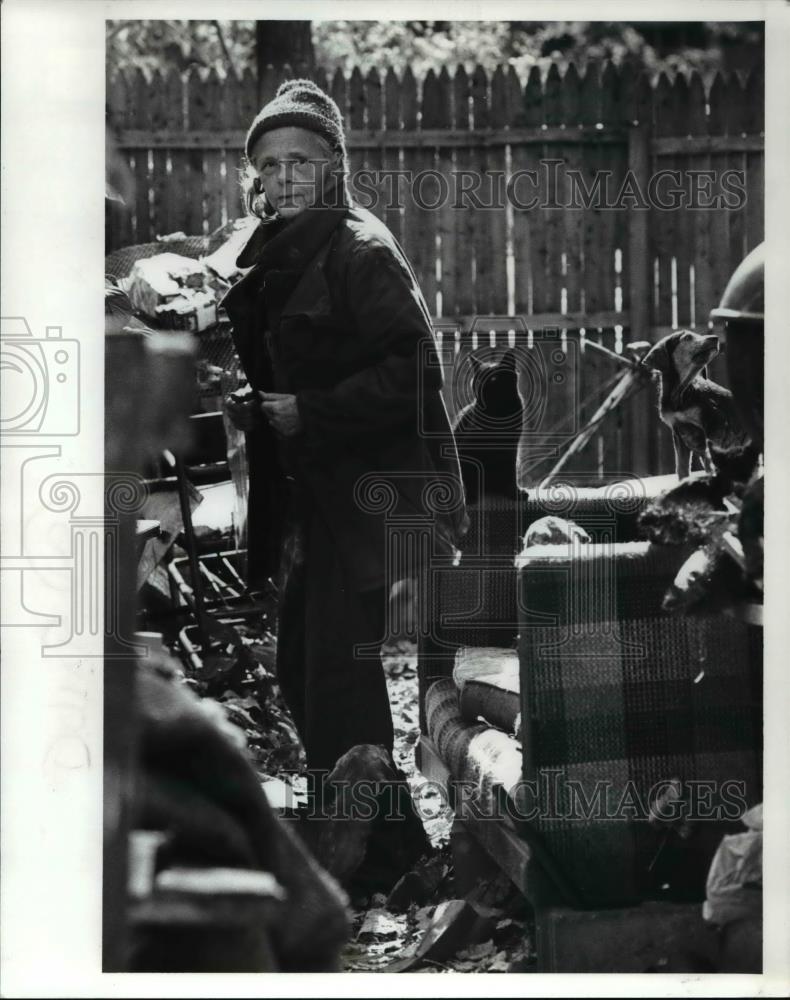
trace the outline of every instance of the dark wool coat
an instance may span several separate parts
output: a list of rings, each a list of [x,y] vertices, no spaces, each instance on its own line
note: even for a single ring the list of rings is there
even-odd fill
[[[295,393],[303,428],[294,438],[277,439],[266,423],[248,436],[250,479],[248,537],[251,582],[258,582],[278,572],[286,519],[294,492],[302,491],[333,537],[355,589],[363,590],[384,584],[393,573],[386,570],[386,522],[403,516],[410,524],[432,526],[434,553],[451,554],[468,527],[458,456],[441,392],[442,380],[430,316],[411,267],[393,235],[370,211],[347,205],[307,210],[288,223],[260,223],[238,258],[238,265],[252,268],[229,290],[222,303],[231,321],[236,350],[253,389]]]

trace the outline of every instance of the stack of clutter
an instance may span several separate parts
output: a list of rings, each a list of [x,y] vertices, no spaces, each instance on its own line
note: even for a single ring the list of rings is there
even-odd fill
[[[216,293],[209,283],[209,275],[203,263],[177,254],[164,253],[136,261],[126,282],[126,290],[134,308],[156,322],[159,327],[200,332],[217,323]]]

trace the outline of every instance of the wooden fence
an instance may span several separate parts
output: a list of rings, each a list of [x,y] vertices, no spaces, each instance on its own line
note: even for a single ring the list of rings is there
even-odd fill
[[[546,371],[554,386],[544,417],[555,443],[595,409],[613,369],[608,361],[583,346],[590,336],[620,352],[627,341],[654,339],[676,327],[704,327],[734,267],[764,236],[764,86],[762,74],[716,76],[707,89],[697,74],[650,82],[646,75],[592,64],[581,75],[573,65],[562,75],[554,64],[544,79],[535,67],[525,82],[511,69],[431,72],[419,83],[411,73],[316,75],[316,81],[331,93],[345,115],[353,189],[359,201],[384,220],[406,249],[451,355],[468,350],[487,336],[492,345],[523,330],[559,329],[568,367],[568,344],[581,361],[572,379]],[[135,201],[128,212],[114,217],[109,248],[144,242],[169,232],[206,233],[241,213],[238,178],[245,131],[260,105],[255,76],[229,77],[193,72],[187,75],[114,75],[107,83],[108,118],[136,181]],[[580,474],[669,472],[673,466],[668,432],[657,422],[654,401],[644,392],[609,420],[569,470]],[[270,70],[262,82],[263,101],[272,96],[283,75]],[[672,204],[674,190],[696,193],[695,207]],[[725,382],[723,363],[717,361],[713,377]]]

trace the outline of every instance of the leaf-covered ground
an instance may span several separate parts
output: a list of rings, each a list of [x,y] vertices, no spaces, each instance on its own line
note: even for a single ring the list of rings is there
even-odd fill
[[[394,759],[410,781],[422,820],[436,853],[430,864],[430,892],[422,891],[420,900],[406,899],[388,909],[386,896],[352,899],[353,933],[342,957],[344,970],[354,972],[387,971],[390,965],[416,953],[432,920],[457,896],[449,840],[452,815],[442,795],[430,786],[424,787],[424,779],[415,766],[415,749],[419,736],[415,645],[405,640],[385,647],[383,658],[393,716],[395,738]],[[262,619],[233,622],[234,633],[221,633],[221,655],[214,656],[212,669],[195,672],[184,656],[185,682],[221,706],[228,719],[244,732],[251,755],[262,781],[276,777],[291,785],[298,794],[303,788],[304,756],[292,722],[274,678],[275,637],[268,626],[274,619],[272,607]],[[458,949],[438,961],[428,956],[412,970],[436,973],[446,971],[481,972],[529,971],[533,958],[533,934],[526,904],[505,880],[488,903],[485,932],[459,941]]]
[[[452,816],[437,792],[427,791],[419,794],[420,810],[426,829],[438,854],[434,863],[439,870],[439,883],[429,905],[411,904],[403,914],[388,911],[385,896],[375,896],[371,899],[354,901],[354,930],[343,956],[344,970],[351,972],[387,971],[389,964],[415,953],[438,907],[455,896],[449,837]],[[493,917],[491,935],[485,940],[473,943],[441,961],[423,961],[412,970],[427,973],[529,971],[533,961],[533,933],[525,905],[515,893],[504,893],[507,897],[500,909],[501,915]],[[395,729],[394,759],[406,774],[414,791],[418,791],[424,779],[416,769],[414,749],[419,736],[416,664],[416,650],[413,644],[404,642],[384,650],[384,661]]]

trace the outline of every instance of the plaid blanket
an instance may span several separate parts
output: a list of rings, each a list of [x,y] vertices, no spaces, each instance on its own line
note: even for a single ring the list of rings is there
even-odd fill
[[[660,610],[661,597],[683,557],[682,551],[640,545],[589,545],[571,557],[536,549],[521,561],[519,575],[520,655],[525,778],[538,782],[541,811],[535,822],[555,858],[591,905],[619,905],[644,897],[703,898],[705,874],[718,841],[744,808],[761,800],[761,632],[725,616],[669,616]],[[686,812],[689,822],[661,823],[650,813],[671,781],[681,792],[675,813]]]
[[[422,699],[433,680],[450,674],[456,650],[461,646],[516,648],[519,627],[517,577],[512,567],[522,548],[523,536],[531,523],[550,514],[576,521],[596,539],[607,541],[634,538],[637,517],[644,505],[667,484],[662,480],[638,480],[598,488],[570,488],[560,484],[524,495],[516,502],[496,497],[487,498],[484,503],[469,506],[470,528],[464,540],[460,565],[435,565],[430,567],[424,594],[432,627],[430,635],[421,639],[420,672]]]

